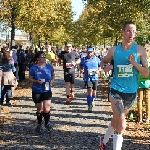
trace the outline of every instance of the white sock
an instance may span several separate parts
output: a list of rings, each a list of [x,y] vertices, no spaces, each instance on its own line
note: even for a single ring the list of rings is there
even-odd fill
[[[123,139],[122,134],[114,134],[113,137],[113,150],[121,150],[122,146]]]
[[[106,146],[106,144],[111,136],[112,135],[114,134],[114,130],[111,126],[111,122],[108,126],[108,128],[104,136],[104,138],[103,142]]]

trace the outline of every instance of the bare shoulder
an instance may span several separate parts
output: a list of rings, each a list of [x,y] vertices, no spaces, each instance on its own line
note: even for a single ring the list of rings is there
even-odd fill
[[[116,50],[116,46],[109,48],[108,51],[107,55],[103,58],[103,62],[108,63],[113,59],[115,48]]]
[[[146,60],[147,57],[146,50],[143,46],[139,45],[138,44],[138,49],[137,49],[139,57],[140,57],[141,62],[142,66],[143,66],[147,68],[148,67],[147,58]]]
[[[147,55],[146,54],[146,50],[143,46],[139,45],[138,45],[137,49],[139,56]]]
[[[108,53],[109,55],[113,56],[114,54],[114,52],[116,48],[116,46],[112,46],[114,47],[109,48]]]

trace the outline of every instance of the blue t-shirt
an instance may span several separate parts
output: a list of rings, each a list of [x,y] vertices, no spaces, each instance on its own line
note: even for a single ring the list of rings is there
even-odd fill
[[[90,58],[87,56],[81,59],[80,66],[84,68],[84,81],[98,80],[98,74],[95,73],[96,69],[97,71],[100,66],[100,59],[94,55]]]
[[[46,82],[49,82],[51,80],[52,74],[54,71],[54,69],[52,65],[48,64],[44,65],[46,66],[42,68],[40,67],[36,64],[34,64],[30,69],[29,74],[36,80],[43,80],[45,81],[41,84],[35,83],[32,84],[32,90],[33,92],[42,93],[47,92],[51,90],[51,87],[49,83],[49,86],[48,88],[46,88]]]
[[[16,68],[14,66],[14,61],[10,60],[9,61],[7,64],[2,64],[4,63],[0,62],[0,70],[4,71],[2,72],[6,72],[10,71],[15,72],[16,70]]]

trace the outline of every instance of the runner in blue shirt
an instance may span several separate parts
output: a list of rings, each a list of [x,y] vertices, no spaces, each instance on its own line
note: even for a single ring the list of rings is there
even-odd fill
[[[38,63],[36,64],[35,64],[30,68],[29,77],[30,82],[32,82],[32,97],[34,102],[37,109],[36,116],[37,114],[38,125],[36,129],[36,131],[40,132],[41,130],[42,117],[44,117],[45,121],[45,127],[50,131],[52,130],[51,125],[49,119],[50,121],[50,109],[52,93],[51,91],[51,87],[54,81],[55,76],[54,71],[54,69],[52,65],[46,63],[46,56],[44,52],[42,51],[40,51],[36,53],[36,54],[33,61]]]
[[[86,57],[81,59],[80,65],[83,70],[84,68],[84,81],[86,82],[87,88],[87,100],[88,108],[88,112],[92,112],[93,103],[95,98],[96,98],[96,93],[98,82],[98,75],[100,67],[100,59],[94,55],[94,51],[92,47],[88,47],[87,50],[87,55]]]

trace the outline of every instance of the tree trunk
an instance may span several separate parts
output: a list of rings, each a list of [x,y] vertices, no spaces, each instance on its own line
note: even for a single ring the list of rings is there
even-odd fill
[[[116,37],[115,44],[116,47],[118,43],[118,37]]]
[[[16,18],[15,13],[15,8],[12,8],[11,13],[11,37],[10,48],[12,48],[12,46],[16,46],[12,44],[14,44],[15,32],[15,18],[16,20],[15,16]]]
[[[32,32],[30,32],[29,35],[29,39],[31,46],[33,46],[32,37]]]
[[[12,28],[11,31],[11,37],[10,48],[12,48],[12,46],[16,46],[14,44],[15,40],[14,42],[15,34],[15,24],[13,22],[11,28]]]
[[[104,37],[104,49],[106,46],[106,42]]]
[[[41,43],[40,38],[42,36],[38,35],[38,47],[40,48]]]

